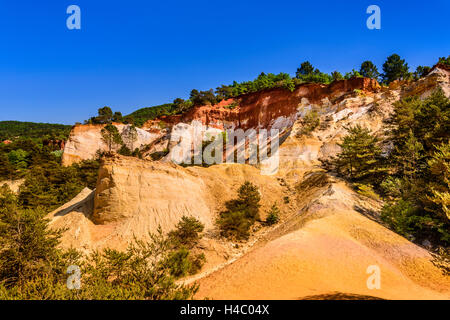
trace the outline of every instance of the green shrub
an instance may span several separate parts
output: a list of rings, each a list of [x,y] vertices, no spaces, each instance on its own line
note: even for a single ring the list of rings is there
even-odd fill
[[[221,231],[221,235],[227,238],[231,239],[242,240],[247,239],[250,235],[249,230],[253,223],[246,217],[246,213],[241,211],[228,211],[221,214],[217,222],[218,225]]]
[[[177,250],[170,253],[167,259],[164,264],[169,270],[171,275],[176,278],[180,278],[188,275],[192,275],[197,273],[202,267],[205,261],[205,257],[204,254],[193,256],[189,250],[185,248],[181,248]]]
[[[119,154],[122,155],[127,156],[131,156],[132,154],[131,150],[125,145],[122,145],[120,149],[118,151]]]
[[[237,101],[233,101],[232,103],[226,106],[224,106],[224,108],[228,109],[232,109],[231,110],[236,108],[239,104]]]
[[[260,203],[259,205],[260,195],[257,187],[250,182],[246,181],[238,190],[238,198],[225,203],[226,209],[225,211],[221,213],[217,223],[221,231],[222,236],[239,240],[248,239],[250,234],[249,229],[256,221],[260,219],[259,213]]]
[[[274,204],[269,211],[266,220],[266,224],[271,225],[278,223],[280,219],[280,211],[277,205],[275,204]]]
[[[173,242],[177,246],[186,246],[187,248],[191,248],[195,246],[201,238],[201,234],[204,230],[204,226],[199,220],[194,217],[183,216],[178,224],[176,225],[175,230],[169,232],[168,236]]]
[[[450,54],[447,58],[443,57],[440,57],[438,61],[439,64],[443,64],[450,65]]]
[[[356,78],[360,78],[363,77],[359,72],[353,69],[352,70],[351,72],[347,72],[344,77],[346,79]]]
[[[401,179],[394,177],[389,176],[380,184],[380,188],[384,195],[394,200],[398,200],[402,196],[402,192],[403,184]]]

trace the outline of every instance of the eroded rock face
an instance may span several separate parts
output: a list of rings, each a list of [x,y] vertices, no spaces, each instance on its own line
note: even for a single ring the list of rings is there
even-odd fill
[[[172,128],[180,124],[186,124],[199,123],[204,126],[206,131],[210,128],[222,130],[233,129],[280,129],[291,127],[299,116],[298,106],[302,99],[306,99],[312,103],[318,103],[324,100],[330,101],[337,101],[356,89],[366,92],[375,92],[379,90],[379,86],[376,80],[364,78],[355,78],[353,79],[337,81],[329,85],[315,84],[306,84],[298,86],[293,92],[280,88],[270,89],[245,95],[239,98],[225,100],[214,106],[202,106],[196,107],[181,115],[168,116],[146,122],[143,127],[138,129],[138,139],[135,144],[135,148],[149,144],[147,153],[164,150],[168,146],[168,142]],[[97,151],[107,151],[107,146],[102,142],[101,133],[102,125],[75,125],[64,149],[63,160],[63,165],[70,165],[77,162],[95,157]],[[128,126],[121,124],[116,124],[120,133]],[[234,108],[228,108],[233,103],[239,104]]]
[[[234,129],[239,128],[245,130],[252,128],[279,129],[283,126],[291,126],[298,116],[297,111],[297,107],[304,97],[313,103],[318,103],[326,98],[330,100],[337,100],[345,95],[354,91],[355,89],[368,92],[374,92],[379,91],[380,87],[376,80],[365,78],[352,78],[354,79],[336,81],[329,85],[318,84],[316,83],[300,85],[292,92],[282,88],[267,89],[256,93],[246,94],[239,98],[225,100],[214,106],[202,106],[194,108],[182,115],[164,117],[161,119],[170,125],[174,125],[178,123],[190,123],[193,121],[198,121],[207,126],[222,129]],[[238,103],[238,106],[233,109],[225,108],[234,102]]]
[[[183,216],[193,216],[200,220],[205,226],[204,246],[221,246],[215,222],[219,212],[223,210],[225,201],[235,198],[237,189],[248,179],[258,187],[262,197],[261,215],[263,219],[266,213],[273,204],[283,197],[283,188],[274,177],[261,176],[259,170],[249,165],[234,164],[213,166],[208,168],[198,167],[184,168],[171,163],[155,162],[117,155],[104,159],[101,166],[96,191],[86,190],[71,202],[49,214],[52,227],[67,229],[62,240],[64,246],[80,246],[88,250],[107,247],[119,249],[125,249],[135,236],[139,239],[148,239],[149,232],[155,233],[160,225],[164,233],[172,230]],[[278,203],[280,209],[289,210],[286,204]]]
[[[256,184],[261,186],[261,191],[264,195],[269,189],[273,195],[281,194],[281,188],[276,181],[267,177],[257,177],[259,170],[251,166],[245,165],[231,165],[221,168],[217,167],[207,170],[197,167],[183,168],[171,163],[152,162],[129,157],[115,156],[104,159],[100,170],[95,194],[92,221],[96,224],[102,225],[118,223],[132,223],[137,228],[146,232],[155,230],[160,226],[165,231],[170,231],[180,220],[182,216],[194,216],[205,224],[206,229],[212,228],[215,220],[215,214],[223,204],[221,200],[225,197],[232,197],[231,185],[240,186],[247,177],[253,176]],[[263,201],[267,206],[271,205],[270,201]],[[266,198],[272,199],[271,195]]]
[[[73,127],[68,140],[65,145],[62,160],[62,165],[67,166],[85,160],[96,158],[97,151],[107,151],[107,145],[102,141],[101,131],[105,125],[89,124],[87,125],[76,125]],[[133,149],[149,144],[160,136],[160,134],[151,132],[138,128],[137,129],[137,139],[133,144]],[[120,133],[127,129],[130,125],[118,124],[114,124]],[[118,147],[116,146],[112,151],[117,151]]]
[[[155,231],[159,224],[165,232],[174,227],[174,223],[180,220],[183,215],[194,216],[209,227],[212,221],[210,210],[203,196],[206,192],[204,183],[196,177],[176,168],[174,164],[160,164],[156,162],[140,161],[130,158],[124,158],[115,157],[105,159],[100,171],[95,195],[93,221],[97,224],[105,224],[123,221],[127,219],[137,219],[141,221],[140,226]]]

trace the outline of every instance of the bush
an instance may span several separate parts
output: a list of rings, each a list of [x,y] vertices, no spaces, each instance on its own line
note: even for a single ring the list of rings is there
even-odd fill
[[[270,226],[271,225],[278,223],[280,219],[280,211],[277,205],[275,204],[274,204],[269,211],[266,220],[266,224]]]
[[[246,213],[241,211],[228,211],[221,214],[217,222],[219,227],[221,231],[221,235],[227,238],[231,239],[242,240],[247,239],[250,235],[249,230],[253,223],[246,217]]]
[[[153,152],[150,156],[153,161],[157,161],[161,159],[166,156],[169,152],[169,148],[168,150],[167,148],[162,151]]]
[[[238,198],[225,203],[227,210],[221,213],[217,223],[221,231],[222,236],[239,240],[248,239],[249,235],[249,229],[256,221],[260,219],[259,214],[260,202],[260,195],[257,187],[250,182],[246,181],[238,190]]]
[[[164,264],[168,267],[171,275],[176,278],[180,278],[188,275],[192,275],[197,273],[202,267],[205,261],[205,257],[204,254],[193,256],[189,250],[185,248],[182,248],[170,253],[167,259]]]
[[[381,219],[391,227],[396,232],[412,240],[420,241],[426,239],[435,243],[439,241],[446,243],[450,243],[450,235],[446,224],[436,217],[431,215],[415,204],[412,201],[401,199],[399,201],[388,203],[382,208],[381,215]]]
[[[183,216],[180,221],[176,226],[175,230],[171,231],[168,235],[173,242],[176,246],[186,246],[187,248],[191,248],[195,246],[201,238],[200,234],[204,231],[204,226],[199,220],[194,217]]]
[[[414,230],[413,226],[415,221],[415,217],[418,212],[418,208],[408,201],[401,199],[399,201],[387,204],[383,206],[381,213],[381,219],[386,223],[396,232],[406,237],[411,237]]]
[[[118,151],[119,154],[122,155],[127,156],[131,156],[132,154],[131,150],[125,145],[122,145],[120,149]]]
[[[440,57],[438,61],[439,64],[445,64],[450,66],[450,54],[447,58],[443,57]]]
[[[352,70],[351,72],[347,72],[344,77],[346,79],[356,78],[360,78],[363,77],[359,72],[353,69]]]

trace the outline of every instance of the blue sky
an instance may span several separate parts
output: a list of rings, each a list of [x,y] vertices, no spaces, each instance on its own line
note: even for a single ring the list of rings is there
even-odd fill
[[[341,1],[267,1],[263,0],[217,1],[150,1],[119,1],[73,0],[69,1],[21,0],[14,1],[0,0],[0,120],[15,120],[72,124],[94,115],[99,107],[107,105],[125,115],[139,108],[169,102],[178,97],[187,98],[192,88],[204,90],[237,81],[251,80],[261,72],[285,72],[293,74],[302,61],[307,60],[324,72],[338,70],[343,73],[359,66],[362,61],[369,59],[378,65],[379,69],[387,56],[396,52],[406,59],[412,69],[419,65],[433,65],[438,57],[450,55],[450,28],[449,24],[450,0],[406,1],[353,0]],[[68,30],[66,26],[66,7],[76,3],[81,9],[81,30]],[[366,9],[371,3],[381,7],[381,30],[368,30]]]

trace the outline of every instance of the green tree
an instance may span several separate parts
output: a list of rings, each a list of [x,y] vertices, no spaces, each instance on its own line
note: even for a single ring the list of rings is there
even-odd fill
[[[410,77],[408,65],[403,58],[402,60],[398,54],[394,54],[389,56],[386,61],[383,65],[383,75],[382,75],[384,82],[388,84],[395,80],[402,80],[407,79]]]
[[[193,89],[190,94],[190,100],[192,101],[193,105],[202,105],[215,104],[218,102],[213,90],[214,89],[211,89],[207,91],[199,91],[195,89]]]
[[[331,75],[331,76],[334,82],[335,81],[342,80],[344,79],[343,75],[339,72],[338,71],[334,71]]]
[[[415,179],[420,167],[421,161],[423,158],[423,146],[417,139],[412,132],[412,130],[410,130],[408,138],[405,143],[401,145],[402,150],[395,150],[395,154],[394,159],[397,164],[400,171],[405,176],[412,179]]]
[[[111,124],[107,124],[101,131],[102,140],[108,147],[109,152],[111,152],[113,148],[113,147],[123,144],[122,138],[116,126],[115,126]]]
[[[431,195],[427,198],[435,205],[428,208],[433,212],[445,219],[445,217],[450,220],[450,143],[448,142],[437,147],[432,157],[428,162],[430,172],[433,178],[429,183],[427,189],[431,191]]]
[[[28,154],[27,152],[21,149],[16,149],[8,153],[8,158],[10,163],[14,166],[19,169],[23,169],[27,168],[28,164],[27,162]]]
[[[123,117],[121,113],[122,112],[115,112],[111,119],[112,122],[122,123],[123,121]]]
[[[15,176],[15,172],[14,168],[9,161],[9,160],[5,154],[1,153],[0,154],[0,180],[11,179]]]
[[[450,54],[447,58],[443,57],[440,57],[438,61],[439,64],[443,64],[450,65]]]
[[[109,123],[112,121],[113,113],[110,107],[106,106],[102,108],[99,108],[98,111],[98,115],[95,119],[95,122],[98,123],[102,123],[104,124]]]
[[[431,70],[432,69],[428,66],[419,66],[416,68],[416,72],[414,74],[414,78],[417,79],[427,76]]]
[[[375,79],[376,79],[379,77],[379,73],[377,68],[375,64],[372,62],[368,60],[362,63],[360,67],[359,73],[364,77]]]
[[[378,181],[379,177],[383,170],[380,165],[381,149],[379,145],[379,139],[371,133],[369,129],[357,125],[353,127],[347,128],[348,134],[345,136],[340,144],[341,150],[334,162],[337,170],[340,174],[355,181],[363,181],[374,182]]]
[[[300,64],[302,65],[298,68],[296,73],[296,77],[300,79],[302,76],[309,75],[313,74],[314,70],[314,68],[309,61],[306,61]]]
[[[359,72],[353,69],[352,70],[351,72],[347,72],[344,77],[346,79],[357,78],[361,78],[362,76]]]
[[[2,187],[0,191],[0,284],[8,287],[17,285],[20,286],[34,277],[54,271],[56,264],[62,264],[61,255],[57,248],[62,231],[53,231],[48,228],[48,221],[42,218],[46,213],[39,210],[20,210],[17,205],[17,199],[7,188]]]

